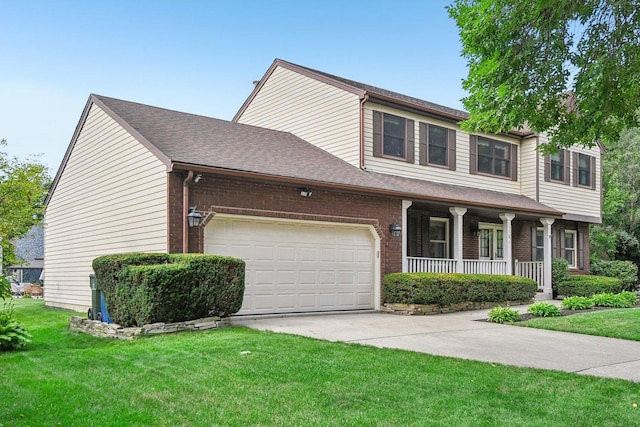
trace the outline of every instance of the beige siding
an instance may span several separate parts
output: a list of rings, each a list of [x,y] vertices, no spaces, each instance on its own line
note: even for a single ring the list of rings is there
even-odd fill
[[[544,182],[544,165],[543,156],[540,155],[539,169],[540,177],[540,193],[539,201],[545,204],[568,214],[601,218],[601,203],[600,199],[601,191],[601,157],[600,150],[596,145],[592,148],[574,147],[569,150],[572,154],[574,152],[583,153],[595,157],[596,161],[596,186],[595,190],[573,186],[573,172],[571,172],[571,185],[568,186],[561,183],[549,182]],[[544,143],[548,141],[545,135],[540,135],[540,143]],[[571,161],[573,162],[573,155],[570,155]],[[570,170],[573,171],[573,163]]]
[[[356,166],[359,166],[359,100],[356,95],[281,67],[277,67],[238,120],[241,123],[289,132]]]
[[[365,166],[368,170],[411,178],[497,191],[508,193],[520,194],[520,183],[509,179],[480,175],[473,175],[469,173],[469,134],[461,130],[459,126],[453,123],[446,122],[372,103],[367,103],[365,107]],[[373,156],[373,110],[385,112],[414,120],[415,128],[415,160],[413,164],[401,161]],[[419,122],[426,122],[456,130],[456,171],[446,169],[432,166],[424,166],[419,164]],[[490,135],[494,139],[519,144],[519,139]],[[519,163],[518,168],[518,179],[520,180],[521,168]],[[519,146],[518,158],[521,158]]]
[[[167,252],[167,189],[166,168],[158,159],[103,111],[94,105],[90,111],[46,210],[45,223],[45,300],[50,306],[85,310],[90,304],[89,275],[92,271],[91,262],[97,256],[113,253],[141,251],[150,252]]]
[[[538,176],[536,169],[537,159],[539,158],[536,145],[537,139],[534,137],[526,139],[521,142],[520,159],[521,170],[520,171],[521,194],[530,198],[536,200],[537,196],[537,191],[536,184]],[[539,179],[544,179],[544,174],[539,174]]]

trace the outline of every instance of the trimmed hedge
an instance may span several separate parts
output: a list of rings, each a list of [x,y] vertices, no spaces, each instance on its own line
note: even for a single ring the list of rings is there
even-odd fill
[[[530,279],[517,276],[486,275],[476,274],[417,273],[392,273],[384,277],[382,293],[383,302],[395,304],[437,304],[442,307],[464,302],[490,302],[521,301],[533,299],[537,291],[537,283]]]
[[[234,258],[200,254],[158,254],[132,253],[102,256],[93,260],[93,267],[96,277],[98,288],[103,292],[110,317],[114,322],[124,326],[139,326],[159,322],[177,322],[213,316],[227,317],[241,309],[244,292],[244,277],[245,265],[244,261]]]
[[[638,267],[632,261],[606,260],[592,260],[590,268],[590,274],[600,276],[614,277],[620,279],[623,289],[628,291],[632,291],[636,289],[638,281]]]
[[[577,296],[590,297],[595,294],[602,293],[611,293],[615,294],[622,291],[622,287],[620,279],[610,277],[586,275],[573,275],[558,284],[558,295],[567,296]]]

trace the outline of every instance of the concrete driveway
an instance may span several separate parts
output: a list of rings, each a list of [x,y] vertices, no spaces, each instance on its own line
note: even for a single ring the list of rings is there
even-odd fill
[[[257,329],[304,336],[319,339],[407,350],[431,354],[517,366],[556,370],[581,374],[623,379],[640,383],[640,342],[496,324],[480,321],[487,318],[488,310],[480,310],[427,316],[405,316],[368,312],[355,313],[269,317],[233,318],[231,323]],[[514,307],[523,314],[528,306]]]

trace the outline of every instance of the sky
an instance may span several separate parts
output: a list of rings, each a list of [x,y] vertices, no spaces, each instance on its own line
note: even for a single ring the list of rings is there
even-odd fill
[[[260,79],[276,58],[321,71],[462,110],[462,80],[467,76],[466,61],[460,56],[461,46],[454,21],[448,17],[445,6],[453,0],[396,1],[389,4],[367,0],[292,0],[249,1],[239,0],[179,1],[147,0],[69,1],[0,0],[0,139],[7,139],[8,146],[1,150],[23,159],[35,157],[47,166],[52,176],[57,172],[88,98],[91,93],[227,120],[231,120],[253,89],[253,81]]]

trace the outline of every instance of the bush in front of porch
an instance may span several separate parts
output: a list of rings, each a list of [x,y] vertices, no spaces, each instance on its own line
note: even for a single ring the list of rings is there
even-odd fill
[[[405,304],[436,305],[444,307],[462,303],[503,303],[511,301],[529,301],[536,295],[538,284],[533,280],[518,276],[448,273],[393,273],[385,276],[383,284],[383,302],[389,304]]]

